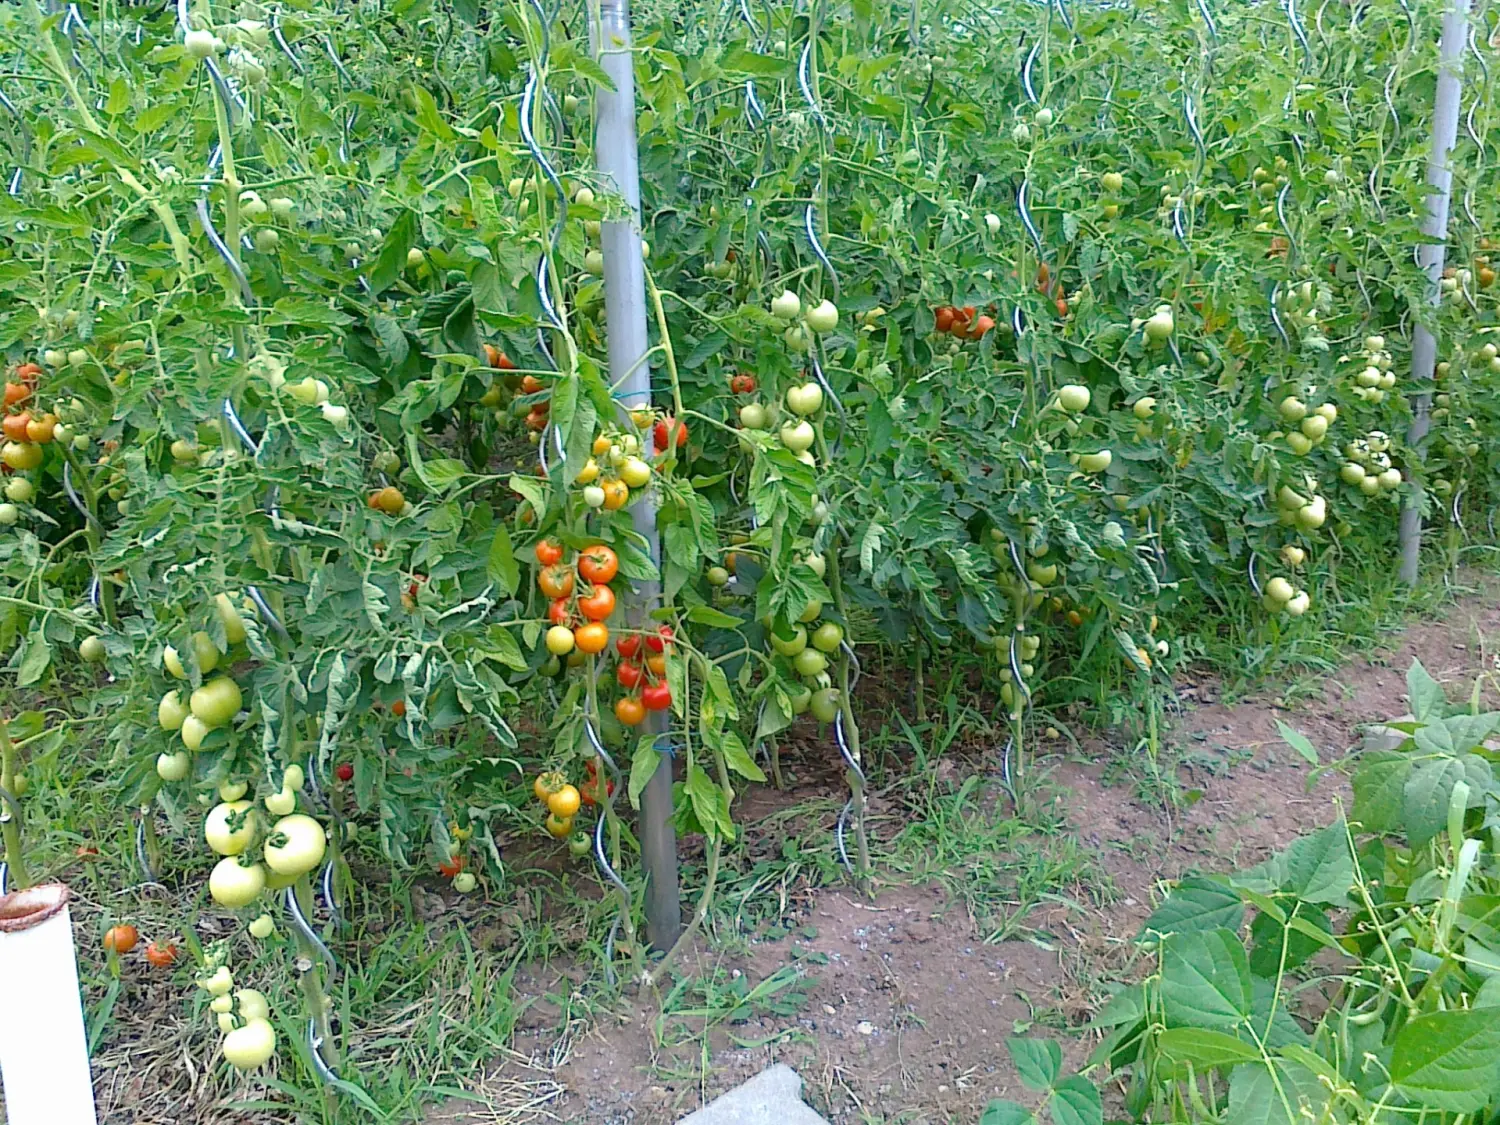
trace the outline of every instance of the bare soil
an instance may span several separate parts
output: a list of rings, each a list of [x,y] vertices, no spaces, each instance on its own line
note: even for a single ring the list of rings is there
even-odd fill
[[[1308,735],[1328,764],[1358,743],[1361,727],[1405,712],[1405,671],[1415,657],[1453,693],[1466,693],[1500,642],[1500,592],[1491,587],[1393,636],[1318,684],[1305,685],[1293,707],[1269,691],[1228,706],[1211,679],[1180,686],[1184,708],[1158,757],[1174,764],[1179,808],[1148,800],[1124,779],[1107,780],[1108,744],[1091,742],[1078,754],[1049,761],[1052,800],[1110,878],[1109,888],[1089,888],[1027,917],[1029,939],[986,944],[971,918],[937,886],[887,886],[866,901],[851,888],[816,890],[789,903],[783,919],[792,932],[732,949],[705,941],[678,968],[693,978],[757,984],[779,971],[797,976],[767,1004],[746,1004],[725,1021],[694,1014],[693,1000],[661,995],[606,1014],[586,1030],[572,1025],[560,1036],[552,1011],[542,1010],[517,1033],[516,1056],[499,1067],[496,1078],[543,1070],[559,1084],[557,1095],[517,1118],[614,1124],[674,1121],[774,1062],[786,1062],[804,1077],[808,1101],[834,1123],[973,1123],[992,1097],[1033,1100],[1015,1076],[1003,1041],[1016,1033],[1054,1034],[1087,1021],[1104,980],[1130,973],[1133,936],[1158,897],[1160,883],[1197,870],[1220,871],[1256,862],[1334,816],[1334,799],[1346,792],[1341,773],[1327,771],[1310,784],[1311,766],[1280,739],[1278,719]],[[1110,901],[1102,911],[1078,907],[1101,889]],[[466,1108],[450,1105],[431,1122],[463,1120]],[[1077,1064],[1088,1046],[1070,1035],[1066,1054]]]

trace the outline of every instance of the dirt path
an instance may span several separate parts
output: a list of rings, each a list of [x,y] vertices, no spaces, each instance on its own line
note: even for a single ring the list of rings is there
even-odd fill
[[[1404,712],[1404,674],[1415,657],[1440,681],[1464,691],[1500,641],[1500,588],[1493,586],[1417,623],[1310,689],[1288,710],[1269,691],[1230,706],[1217,701],[1212,682],[1182,689],[1186,710],[1176,721],[1162,752],[1187,800],[1170,810],[1109,773],[1110,748],[1094,743],[1077,756],[1050,761],[1054,809],[1091,854],[1103,886],[1081,886],[1032,910],[1025,920],[1027,939],[988,944],[963,905],[937,886],[891,886],[866,903],[847,889],[825,888],[788,904],[777,936],[705,947],[681,965],[690,984],[650,1005],[622,1007],[588,1025],[575,1021],[560,1036],[555,1006],[539,1007],[517,1035],[517,1057],[491,1076],[496,1083],[550,1077],[563,1089],[532,1114],[601,1125],[672,1121],[773,1062],[788,1062],[806,1079],[808,1100],[835,1123],[974,1122],[991,1097],[1028,1098],[1009,1065],[1004,1040],[1021,1031],[1048,1034],[1086,1019],[1100,981],[1129,970],[1132,936],[1152,905],[1158,880],[1252,863],[1331,816],[1341,777],[1327,774],[1309,791],[1310,766],[1279,738],[1278,718],[1308,735],[1328,763],[1358,742],[1360,726]],[[464,1109],[450,1106],[432,1122],[464,1120]]]

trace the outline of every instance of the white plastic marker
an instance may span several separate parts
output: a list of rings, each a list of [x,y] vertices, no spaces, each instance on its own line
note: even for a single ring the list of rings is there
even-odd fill
[[[0,1079],[3,1083],[6,1112],[11,1125],[97,1125],[68,901],[71,894],[64,885],[51,883],[0,897],[0,999],[5,1015],[0,1021]]]

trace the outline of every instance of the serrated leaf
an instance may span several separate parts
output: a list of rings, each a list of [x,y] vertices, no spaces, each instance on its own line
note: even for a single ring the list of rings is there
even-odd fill
[[[720,749],[724,756],[727,767],[734,772],[754,782],[765,782],[766,776],[750,755],[742,740],[732,730],[723,734]]]
[[[638,741],[632,760],[627,793],[631,806],[639,811],[641,795],[654,775],[662,759],[661,752],[655,747],[655,735],[645,735]]]
[[[1034,1119],[1030,1111],[1020,1104],[1005,1099],[996,1099],[987,1104],[981,1116],[979,1125],[1029,1125]]]

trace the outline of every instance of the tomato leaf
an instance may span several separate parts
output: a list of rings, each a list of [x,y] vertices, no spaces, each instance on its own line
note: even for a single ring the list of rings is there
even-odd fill
[[[742,740],[732,731],[728,731],[722,737],[720,749],[724,755],[726,764],[730,770],[753,782],[765,782],[766,776],[749,753]]]
[[[516,593],[520,585],[520,573],[519,566],[514,556],[513,545],[504,523],[497,523],[487,558],[487,574],[490,581],[494,582],[504,596],[509,597]]]
[[[641,737],[637,744],[632,759],[627,793],[631,806],[638,811],[640,807],[640,797],[656,771],[662,759],[662,754],[655,746],[655,735],[648,734]]]
[[[386,234],[367,279],[373,293],[379,295],[389,288],[405,270],[408,252],[415,246],[417,235],[417,217],[411,210],[403,210],[392,223]]]

